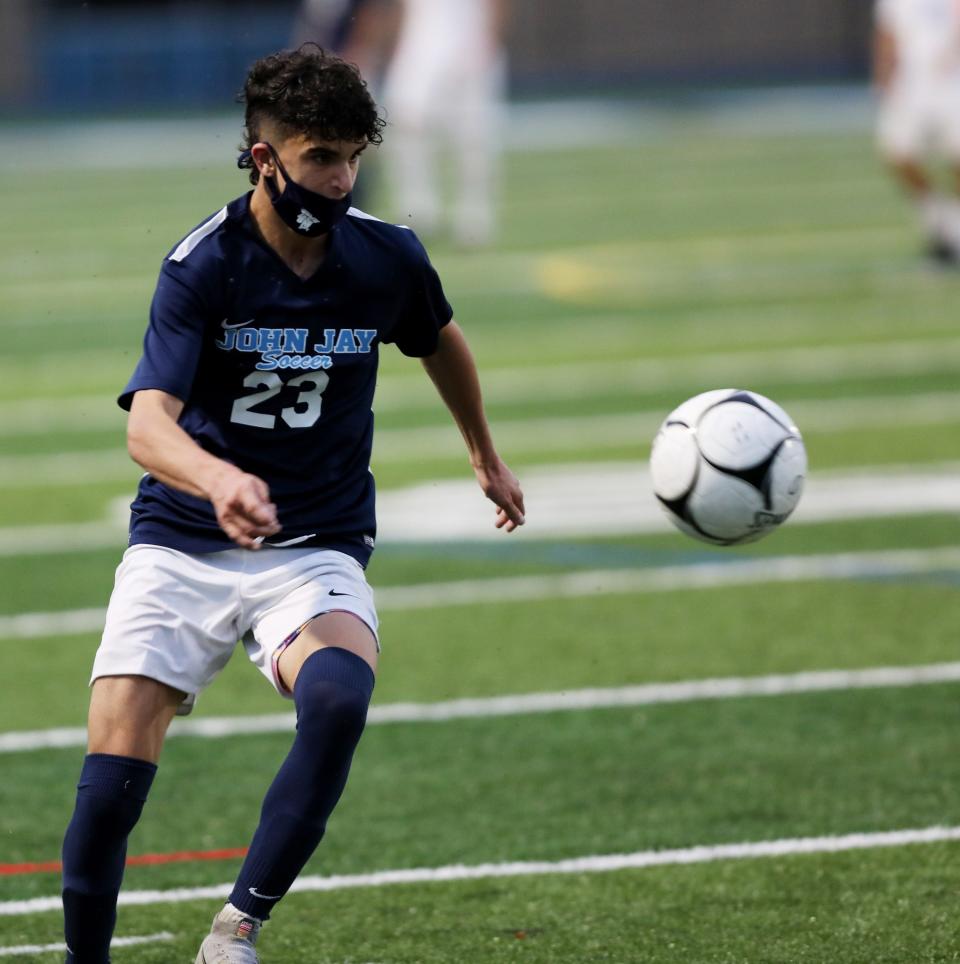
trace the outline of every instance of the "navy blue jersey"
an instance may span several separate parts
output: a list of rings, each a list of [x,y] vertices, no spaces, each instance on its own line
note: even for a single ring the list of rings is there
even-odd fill
[[[141,359],[118,404],[128,410],[136,390],[160,389],[185,402],[179,424],[204,450],[266,480],[283,530],[268,540],[269,545],[319,546],[347,552],[365,566],[375,539],[374,481],[369,469],[373,428],[372,407],[380,343],[395,343],[404,354],[421,358],[436,351],[439,331],[453,316],[438,277],[413,231],[382,222],[354,209],[331,231],[326,259],[314,275],[304,281],[259,237],[250,218],[249,194],[233,201],[187,236],[164,260],[152,306]],[[211,504],[145,475],[132,508],[130,542],[163,545],[189,552],[215,552],[234,545],[219,527]]]

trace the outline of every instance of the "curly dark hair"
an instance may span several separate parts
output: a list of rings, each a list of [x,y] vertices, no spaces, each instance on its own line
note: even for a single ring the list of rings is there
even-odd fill
[[[238,99],[245,104],[244,150],[248,150],[260,140],[263,123],[271,123],[284,137],[306,135],[325,140],[367,141],[373,144],[381,144],[384,122],[357,68],[324,50],[315,43],[305,43],[296,50],[279,52],[258,60],[252,65]],[[250,182],[255,185],[259,179],[259,170],[247,154],[238,164],[250,168]]]

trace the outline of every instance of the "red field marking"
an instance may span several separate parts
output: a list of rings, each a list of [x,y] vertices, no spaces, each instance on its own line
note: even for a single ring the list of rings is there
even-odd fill
[[[241,858],[246,856],[247,848],[229,848],[209,851],[182,851],[169,853],[147,854],[127,857],[126,866],[146,866],[182,862],[216,861]],[[58,861],[0,864],[0,876],[5,876],[60,872],[63,865]]]

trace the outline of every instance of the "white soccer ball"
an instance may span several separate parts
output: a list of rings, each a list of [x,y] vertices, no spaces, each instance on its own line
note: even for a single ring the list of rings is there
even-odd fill
[[[807,469],[806,452],[798,428],[780,406],[760,394],[744,390],[722,389],[702,393],[683,403],[666,418],[653,442],[650,463],[654,492],[671,522],[687,535],[717,545],[735,545],[758,540],[783,523],[799,502]]]

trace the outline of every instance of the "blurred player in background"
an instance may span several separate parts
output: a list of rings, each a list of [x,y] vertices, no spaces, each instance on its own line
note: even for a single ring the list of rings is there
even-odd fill
[[[400,0],[304,0],[298,14],[293,33],[294,48],[313,41],[347,62],[356,65],[369,87],[376,93],[395,44],[402,12]]]
[[[293,32],[293,48],[308,42],[314,42],[349,63],[356,65],[375,98],[382,83],[383,75],[395,45],[402,11],[401,0],[304,0],[299,10]],[[355,183],[353,199],[357,205],[368,203],[373,193],[379,167],[375,144],[364,159],[364,176]]]
[[[425,235],[436,235],[444,226],[437,155],[446,147],[453,160],[455,191],[450,225],[455,242],[466,247],[486,245],[493,239],[496,226],[495,201],[500,149],[500,117],[506,82],[506,59],[502,41],[507,0],[402,0],[403,15],[395,52],[386,74],[384,97],[391,134],[388,156],[398,217]]]
[[[496,453],[485,418],[473,359],[425,251],[412,231],[385,223],[350,206],[361,152],[381,138],[382,121],[357,69],[310,45],[254,63],[244,87],[246,148],[238,163],[249,170],[253,190],[231,202],[184,238],[163,261],[140,361],[119,402],[129,410],[128,448],[145,470],[132,510],[129,547],[120,566],[92,676],[88,740],[74,811],[63,845],[63,900],[69,964],[107,964],[128,838],[144,807],[169,723],[217,676],[239,641],[273,687],[296,705],[298,732],[264,799],[259,822],[232,893],[199,950],[196,964],[256,964],[258,931],[318,845],[345,782],[366,718],[379,651],[376,612],[364,572],[375,538],[374,487],[369,467],[373,427],[372,403],[380,344],[395,343],[404,354],[420,359],[463,434],[478,483],[497,508],[495,525],[510,532],[523,522],[523,499],[517,481]]]
[[[874,79],[881,96],[878,132],[880,149],[898,181],[914,201],[927,239],[928,253],[939,261],[960,264],[960,2],[956,0],[877,0],[874,48]],[[941,157],[951,167],[952,183],[945,192],[938,189],[933,165]]]

